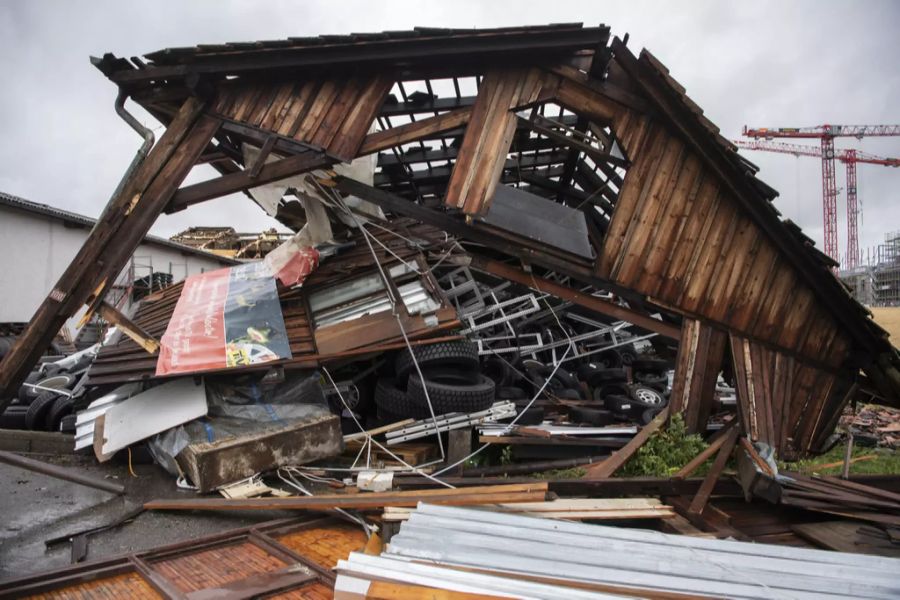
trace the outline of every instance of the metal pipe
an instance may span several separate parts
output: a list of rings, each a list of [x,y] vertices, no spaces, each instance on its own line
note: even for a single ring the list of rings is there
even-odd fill
[[[118,196],[133,173],[143,161],[149,153],[155,142],[155,136],[152,130],[146,127],[142,124],[130,113],[124,107],[128,94],[124,89],[120,89],[115,102],[115,111],[128,125],[144,138],[144,142],[137,151],[131,163],[112,194],[110,201]]]

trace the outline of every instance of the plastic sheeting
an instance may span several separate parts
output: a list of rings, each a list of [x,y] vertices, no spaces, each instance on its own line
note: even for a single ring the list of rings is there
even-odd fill
[[[157,462],[173,475],[181,475],[174,458],[192,442],[214,442],[257,434],[267,430],[282,429],[312,418],[332,414],[322,390],[319,372],[301,371],[286,374],[283,382],[273,384],[261,383],[261,375],[249,375],[238,378],[234,377],[206,378],[208,412],[206,416],[173,428],[157,435],[148,443],[151,453]]]

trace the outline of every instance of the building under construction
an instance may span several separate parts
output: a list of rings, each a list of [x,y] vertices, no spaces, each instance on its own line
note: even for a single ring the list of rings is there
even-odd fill
[[[885,234],[885,242],[877,246],[874,255],[864,264],[854,269],[840,272],[840,277],[850,288],[855,299],[866,306],[885,307],[900,306],[900,230]]]

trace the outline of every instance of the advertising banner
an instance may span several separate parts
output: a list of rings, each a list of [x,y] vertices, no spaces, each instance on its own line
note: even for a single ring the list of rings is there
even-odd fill
[[[185,280],[184,287],[166,331],[162,338],[156,372],[157,376],[205,371],[245,365],[264,363],[292,357],[274,278],[264,262],[256,262],[192,276]]]

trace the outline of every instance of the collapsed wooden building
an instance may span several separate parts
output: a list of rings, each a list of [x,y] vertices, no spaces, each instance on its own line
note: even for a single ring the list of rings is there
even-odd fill
[[[108,54],[94,64],[120,90],[116,109],[146,140],[87,241],[0,367],[0,398],[11,398],[64,321],[86,305],[128,329],[133,324],[102,301],[116,274],[160,214],[184,210],[198,203],[315,171],[315,185],[373,203],[388,216],[382,227],[401,217],[429,226],[460,245],[471,268],[545,292],[677,342],[678,352],[669,412],[682,412],[692,431],[705,426],[719,372],[734,374],[742,432],[788,456],[817,451],[831,433],[845,405],[858,396],[896,405],[900,392],[900,362],[886,335],[832,274],[834,266],[792,222],[782,220],[772,202],[777,193],[755,177],[756,168],[738,154],[660,62],[645,49],[637,56],[607,28],[566,25],[474,30],[430,29],[165,49],[129,60]],[[334,173],[335,167],[365,156],[378,157],[372,182]],[[167,126],[159,141],[123,109],[130,98]],[[277,204],[277,219],[295,231],[308,221],[300,204],[287,198]],[[306,368],[334,353],[307,331],[302,341]],[[221,176],[201,183],[181,185],[190,171],[199,164],[210,164]],[[115,379],[116,363],[101,356],[97,377]]]

